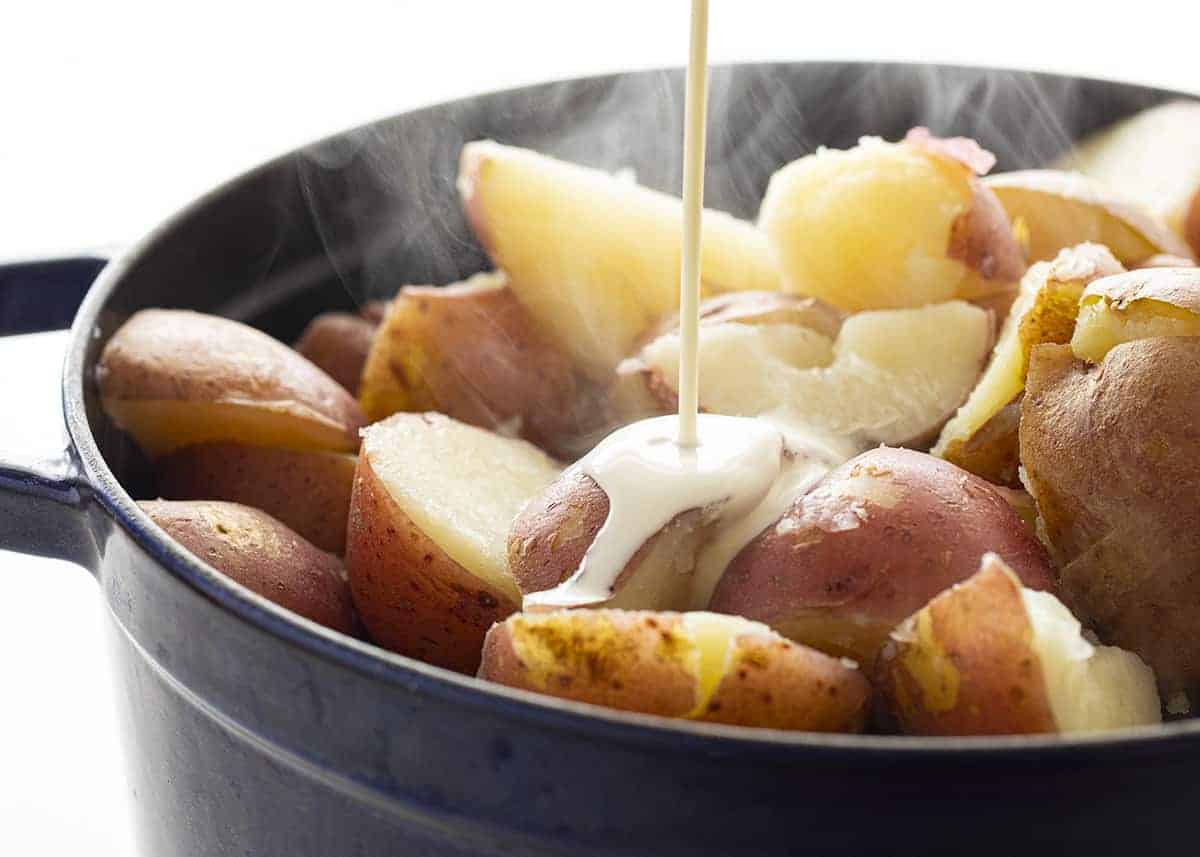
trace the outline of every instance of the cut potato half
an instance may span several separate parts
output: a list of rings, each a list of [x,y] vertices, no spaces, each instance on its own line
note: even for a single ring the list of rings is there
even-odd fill
[[[924,608],[897,627],[881,653],[876,671],[879,707],[883,720],[903,733],[925,735],[964,735],[1089,732],[1160,723],[1161,709],[1153,672],[1134,654],[1115,648],[1094,646],[1083,637],[1079,623],[1052,593],[1029,591],[997,556],[988,554],[976,575],[937,596]]]
[[[960,301],[912,309],[865,312],[846,318],[835,343],[810,328],[787,324],[773,325],[727,323],[701,327],[699,336],[700,406],[707,412],[740,416],[756,416],[774,412],[823,434],[852,439],[863,448],[880,443],[897,444],[926,442],[966,397],[977,380],[991,342],[991,325],[987,312]],[[674,403],[679,361],[679,338],[670,333],[648,344],[637,357],[621,366],[621,374],[640,377],[647,391],[669,409]]]
[[[104,407],[115,423],[129,434],[152,458],[192,444],[225,441],[291,449],[354,452],[358,446],[358,431],[365,419],[349,393],[307,359],[264,333],[232,320],[188,311],[154,309],[137,312],[110,338],[101,355],[96,374]]]
[[[1200,336],[1200,267],[1144,269],[1100,280],[1092,284],[1082,295],[1078,322],[1070,342],[1074,355],[1091,363],[1100,363],[1111,349],[1124,342],[1155,337]]]
[[[1174,231],[1188,241],[1194,252],[1200,253],[1200,144],[1200,101],[1174,101],[1147,109],[1086,139],[1059,161],[1063,169],[1075,169],[1107,184],[1126,196],[1139,201],[1157,215]]]
[[[566,351],[596,381],[607,382],[618,362],[632,351],[636,338],[678,307],[682,203],[678,198],[624,181],[606,172],[560,161],[528,150],[482,141],[464,145],[460,161],[459,188],[468,220],[496,267],[508,272],[513,292],[536,320],[540,330]],[[701,260],[704,293],[778,289],[778,275],[763,235],[751,224],[713,210],[704,212]]]
[[[1051,260],[1063,249],[1089,241],[1107,246],[1123,265],[1131,265],[1156,254],[1166,253],[1187,258],[1192,257],[1188,245],[1156,217],[1133,200],[1127,199],[1103,184],[1080,174],[1053,170],[1028,170],[998,174],[983,181],[996,195],[1013,221],[1024,225],[1029,237],[1029,253],[1031,261]]]
[[[969,140],[938,140],[924,133],[895,144],[868,137],[847,151],[822,149],[781,168],[771,179],[760,209],[759,225],[769,238],[789,292],[811,295],[848,312],[920,306],[959,298],[976,299],[1011,292],[1024,270],[1024,259],[1002,207],[976,177],[976,171],[986,172],[994,159]]]
[[[667,613],[609,610],[576,610],[512,616],[489,631],[479,672],[481,678],[566,699],[656,715],[748,726],[823,732],[858,732],[864,726],[869,690],[867,682],[853,665],[784,640],[764,625],[739,618],[708,613]]]
[[[347,535],[346,563],[356,604],[372,638],[383,646],[454,670],[473,671],[478,663],[480,646],[488,626],[517,609],[521,595],[507,567],[506,540],[510,524],[524,504],[558,476],[558,465],[533,445],[458,422],[439,414],[399,414],[365,429],[353,493]]]
[[[1070,341],[1082,291],[1092,281],[1125,270],[1106,248],[1095,244],[1085,244],[1063,250],[1051,261],[1034,264],[1022,279],[1019,294],[1003,326],[989,364],[967,401],[944,427],[932,453],[998,484],[1018,486],[1017,428],[1020,407],[1014,404],[1023,391],[1030,350],[1037,344],[1048,342],[1064,343]]]

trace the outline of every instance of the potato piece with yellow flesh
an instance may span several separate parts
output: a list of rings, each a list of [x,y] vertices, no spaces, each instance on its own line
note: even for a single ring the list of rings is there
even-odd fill
[[[1058,165],[1064,169],[1075,169],[1107,184],[1131,199],[1136,199],[1157,215],[1175,232],[1186,239],[1195,253],[1200,253],[1200,144],[1200,101],[1174,101],[1145,110],[1088,138],[1061,159]]]
[[[1013,221],[1024,225],[1029,237],[1029,255],[1032,262],[1052,259],[1062,250],[1088,241],[1107,246],[1122,264],[1128,266],[1154,255],[1164,253],[1190,258],[1191,254],[1186,243],[1149,212],[1100,183],[1080,174],[1051,170],[1028,170],[998,174],[983,181],[996,195]]]
[[[1025,589],[1012,571],[994,554],[988,554],[977,574],[935,597],[928,605],[896,628],[876,664],[877,705],[881,721],[906,734],[947,736],[968,735],[1088,732],[1160,723],[1161,711],[1153,673],[1136,655],[1116,648],[1092,645],[1082,635],[1079,623],[1053,594]]]
[[[821,732],[858,732],[864,725],[869,693],[868,683],[852,665],[782,639],[764,625],[739,618],[708,613],[667,613],[609,610],[580,610],[537,614],[518,614],[495,626],[486,636],[480,678],[569,700],[642,713],[736,725]]]
[[[782,168],[772,177],[760,210],[759,225],[768,237],[783,274],[785,291],[810,295],[848,312],[921,306],[959,298],[974,299],[1012,292],[1024,269],[1024,259],[1002,208],[974,174],[987,171],[994,159],[969,141],[939,141],[917,135],[916,128],[904,142],[890,143],[867,137],[847,151],[821,149]],[[970,150],[965,159],[946,152],[946,143]]]
[[[607,383],[616,364],[631,351],[638,336],[678,306],[682,204],[678,198],[624,181],[602,171],[560,161],[528,150],[482,141],[464,145],[460,159],[459,188],[468,220],[496,267],[508,272],[514,294],[533,316],[540,330],[558,344],[592,379]],[[778,275],[762,234],[751,224],[712,210],[704,212],[701,257],[704,293],[778,289]]]
[[[1016,486],[1018,482],[1017,429],[1020,408],[1013,403],[1022,392],[1031,347],[1044,342],[1067,343],[1073,333],[1080,297],[1089,282],[1125,270],[1106,248],[1091,243],[1061,251],[1053,261],[1035,263],[1022,279],[1018,297],[1006,319],[988,366],[966,402],[944,427],[932,453],[996,483]]]
[[[1200,268],[1160,268],[1140,270],[1096,281],[1082,295],[1078,321],[1070,343],[1075,356],[1093,363],[1099,363],[1110,350],[1120,343],[1156,337],[1181,336],[1200,336]]]
[[[344,553],[347,516],[356,462],[355,456],[346,453],[290,450],[231,443],[207,443],[182,448],[156,460],[154,470],[158,490],[164,498],[176,500],[223,500],[242,504],[263,510],[321,549],[338,554]]]
[[[353,490],[347,534],[346,564],[356,605],[373,640],[387,648],[448,668],[471,673],[477,666],[483,637],[490,625],[516,610],[521,596],[506,564],[506,541],[510,523],[524,504],[558,476],[558,465],[534,446],[452,420],[440,414],[399,414],[366,428]]]
[[[369,419],[377,421],[400,411],[437,411],[463,422],[526,439],[553,452],[570,457],[588,447],[608,422],[603,402],[603,391],[576,371],[566,353],[553,345],[513,294],[503,273],[486,273],[446,287],[404,287],[393,300],[371,347],[364,372],[359,401]]]
[[[794,325],[747,325],[734,322],[701,327],[699,339],[700,405],[707,412],[743,416],[755,416],[783,410],[796,420],[832,436],[849,438],[863,448],[881,443],[898,444],[926,442],[964,400],[976,382],[991,342],[991,323],[986,312],[967,303],[957,301],[920,308],[863,312],[847,318],[834,343],[814,330]],[[620,368],[622,373],[640,376],[647,389],[666,407],[672,406],[678,377],[679,339],[674,333],[658,338]]]
[[[107,341],[96,372],[104,409],[118,426],[130,434],[147,455],[155,457],[192,444],[225,441],[288,449],[354,452],[358,447],[358,431],[365,420],[351,395],[308,360],[266,334],[235,321],[188,311],[151,309],[137,312]]]
[[[315,364],[353,395],[357,395],[364,366],[378,325],[377,321],[355,314],[336,312],[328,312],[317,316],[308,324],[295,344],[295,350]]]

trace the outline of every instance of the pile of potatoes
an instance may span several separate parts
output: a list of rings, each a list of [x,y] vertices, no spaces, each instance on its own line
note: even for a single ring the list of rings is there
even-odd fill
[[[646,714],[775,729],[932,735],[1064,733],[1143,725],[1189,712],[1200,672],[1200,423],[1200,154],[1200,103],[1158,107],[1097,135],[1058,168],[987,176],[995,159],[973,141],[914,130],[898,143],[868,137],[846,152],[822,149],[781,168],[768,184],[757,224],[708,210],[703,218],[700,404],[704,411],[769,419],[787,429],[786,470],[759,516],[719,531],[701,508],[679,514],[632,555],[606,604],[587,609],[521,612],[523,596],[556,586],[573,573],[609,515],[609,497],[575,462],[615,427],[675,410],[681,202],[604,172],[484,140],[463,147],[458,184],[466,216],[495,269],[447,286],[405,285],[390,301],[316,317],[293,348],[236,321],[179,310],[141,310],[105,344],[96,379],[106,413],[153,460],[159,495],[141,507],[171,538],[239,583],[309,620],[429,663],[536,693]]]

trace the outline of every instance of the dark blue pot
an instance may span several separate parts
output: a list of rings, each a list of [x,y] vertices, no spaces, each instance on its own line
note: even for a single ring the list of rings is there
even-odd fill
[[[8,426],[44,426],[40,458],[7,448],[0,472],[0,546],[73,559],[95,573],[107,599],[141,850],[147,856],[524,855],[1044,854],[1189,853],[1200,764],[1200,720],[1104,739],[923,740],[788,734],[664,721],[555,702],[479,683],[357,642],[292,616],[221,576],[164,538],[130,499],[154,495],[152,472],[98,408],[90,369],[107,336],[132,312],[146,306],[180,306],[244,318],[287,340],[317,311],[391,293],[403,282],[446,282],[486,264],[459,214],[452,181],[461,142],[490,136],[606,167],[635,166],[642,182],[670,189],[679,183],[681,77],[673,72],[632,74],[545,85],[429,108],[347,132],[266,165],[197,201],[103,271],[75,314],[62,381],[62,412],[10,402]],[[789,64],[722,68],[714,72],[708,199],[712,205],[750,216],[773,168],[821,143],[847,145],[866,132],[896,137],[915,124],[978,137],[1009,168],[1044,164],[1080,134],[1172,95],[1109,82],[980,70],[889,65]],[[90,259],[10,268],[0,275],[0,315],[27,332],[66,319],[98,266]],[[33,339],[21,337],[2,342],[1,360],[32,360]]]

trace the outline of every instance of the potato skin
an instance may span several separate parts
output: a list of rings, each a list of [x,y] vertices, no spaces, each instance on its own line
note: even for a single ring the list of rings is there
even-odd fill
[[[232,320],[184,310],[148,309],[134,314],[110,339],[102,352],[96,375],[106,409],[113,402],[181,401],[258,407],[320,428],[328,438],[328,448],[351,452],[358,448],[358,430],[365,421],[356,401],[331,378],[302,356],[264,333]],[[253,437],[219,438],[253,443]]]
[[[552,344],[507,286],[504,274],[484,274],[447,287],[405,287],[394,299],[372,345],[365,368],[360,397],[365,413],[375,421],[399,411],[434,410],[471,425],[515,434],[550,451],[573,457],[590,436],[607,424],[602,390],[576,372],[567,354]]]
[[[936,596],[926,607],[900,625],[883,646],[875,667],[876,720],[887,728],[906,734],[936,736],[1056,733],[1057,727],[1050,705],[1041,664],[1031,645],[1033,630],[1020,593],[1020,584],[994,557],[989,557],[975,575]]]
[[[1200,436],[1194,416],[1200,412],[1200,339],[1183,336],[1136,340],[1115,346],[1096,367],[1075,358],[1069,346],[1043,345],[1033,351],[1020,428],[1021,456],[1047,539],[1061,565],[1060,582],[1064,603],[1106,642],[1136,652],[1154,669],[1165,695],[1200,684],[1200,638],[1194,633],[1200,617],[1200,483],[1194,470],[1200,457]]]
[[[703,707],[698,702],[698,661],[683,613],[610,610],[578,610],[544,614],[518,614],[489,630],[478,677],[556,697],[629,711],[737,725],[825,732],[858,732],[864,727],[870,695],[868,682],[859,672],[830,657],[769,634],[753,632],[733,634],[727,667]]]
[[[478,667],[482,642],[489,627],[518,609],[512,599],[468,572],[417,527],[387,491],[364,454],[358,459],[347,529],[346,561],[354,601],[373,641],[389,649],[445,668],[472,674]]]
[[[839,467],[794,503],[783,517],[752,540],[731,562],[713,594],[709,609],[759,620],[795,641],[869,665],[894,626],[939,592],[975,573],[985,552],[996,551],[1032,589],[1054,589],[1048,555],[1007,502],[987,482],[940,459],[912,450],[882,447],[866,452]]]
[[[362,636],[361,626],[355,613],[343,566],[335,556],[320,550],[264,512],[241,504],[215,501],[157,501],[139,501],[140,507],[172,538],[197,557],[258,594],[312,621],[353,636]]]
[[[346,313],[328,312],[317,316],[308,324],[295,344],[295,350],[325,372],[352,395],[357,396],[362,374],[378,323],[358,315]]]
[[[239,503],[265,511],[321,549],[340,555],[345,551],[346,524],[356,461],[354,456],[342,453],[288,450],[232,443],[210,443],[186,447],[157,459],[154,466],[158,490],[166,499],[187,500],[214,499]]]

